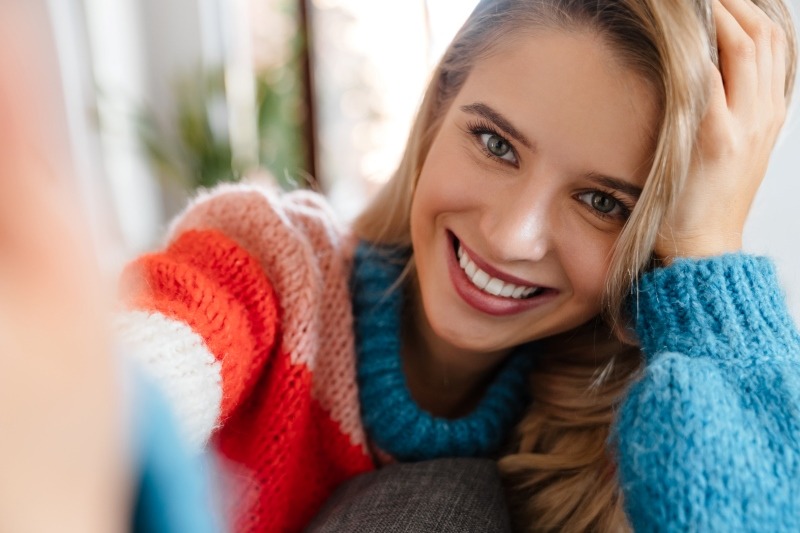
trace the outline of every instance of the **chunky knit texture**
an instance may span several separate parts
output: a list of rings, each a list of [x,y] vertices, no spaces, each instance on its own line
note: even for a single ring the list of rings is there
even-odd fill
[[[315,194],[297,193],[282,199],[253,188],[233,185],[199,197],[173,225],[166,250],[141,257],[124,272],[125,301],[130,312],[122,318],[125,341],[143,358],[172,400],[187,433],[200,447],[213,435],[212,443],[226,459],[231,479],[226,491],[233,509],[235,531],[300,531],[339,482],[374,468],[360,418],[357,395],[351,309],[348,284],[352,246],[324,203]]]
[[[734,254],[710,259],[676,261],[674,265],[644,275],[633,306],[639,336],[647,362],[642,379],[634,385],[620,411],[613,445],[618,451],[619,473],[630,519],[636,531],[733,531],[800,532],[800,336],[787,310],[772,264],[763,258]]]
[[[524,358],[516,356],[500,373],[487,398],[470,418],[452,421],[437,419],[422,412],[413,402],[402,378],[398,349],[384,351],[384,340],[399,344],[400,302],[395,282],[400,270],[379,261],[363,261],[353,280],[369,297],[357,302],[362,362],[357,383],[354,324],[349,284],[355,241],[343,229],[318,195],[300,191],[282,197],[246,186],[227,186],[201,197],[174,223],[166,250],[137,259],[124,274],[127,311],[120,319],[124,340],[162,383],[195,446],[203,446],[209,439],[229,461],[234,482],[229,498],[234,509],[235,531],[300,531],[339,483],[386,460],[494,454],[525,404]],[[376,403],[366,418],[371,421],[369,439],[363,427],[357,391],[359,386],[367,398],[389,400]],[[374,295],[388,296],[389,305],[383,307]],[[395,369],[388,380],[381,366]],[[387,423],[399,431],[386,431]]]

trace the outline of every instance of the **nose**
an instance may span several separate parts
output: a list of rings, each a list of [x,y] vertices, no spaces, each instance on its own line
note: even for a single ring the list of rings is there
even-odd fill
[[[553,202],[546,190],[538,191],[513,191],[490,202],[482,221],[484,235],[496,260],[503,262],[528,261],[542,261],[552,249],[555,220],[551,215]]]

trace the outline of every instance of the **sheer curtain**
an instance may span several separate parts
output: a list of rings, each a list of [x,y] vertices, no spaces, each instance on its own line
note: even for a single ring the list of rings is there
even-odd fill
[[[253,142],[247,135],[254,122],[252,77],[248,78],[249,55],[248,40],[240,37],[243,32],[229,29],[234,25],[245,28],[247,17],[240,8],[247,5],[244,0],[33,0],[47,5],[42,12],[53,33],[63,87],[63,111],[68,123],[68,137],[84,198],[105,252],[112,261],[120,262],[157,244],[163,234],[166,221],[184,201],[183,193],[160,181],[142,148],[140,137],[143,111],[149,111],[166,134],[175,136],[176,80],[180,75],[223,67],[228,78],[229,97],[223,108],[223,123],[235,125],[234,144],[237,148]]]

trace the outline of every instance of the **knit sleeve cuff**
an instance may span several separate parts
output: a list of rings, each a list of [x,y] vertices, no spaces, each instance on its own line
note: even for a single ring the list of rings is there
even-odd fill
[[[729,254],[713,258],[676,260],[671,266],[643,274],[630,303],[638,337],[646,357],[651,357],[660,352],[676,352],[694,356],[706,356],[719,359],[765,356],[800,352],[800,336],[786,306],[773,264],[770,259],[742,254]]]

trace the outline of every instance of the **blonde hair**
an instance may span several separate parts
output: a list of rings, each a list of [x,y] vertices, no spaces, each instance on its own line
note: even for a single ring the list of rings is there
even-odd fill
[[[517,531],[629,531],[620,489],[607,443],[616,406],[641,367],[641,358],[627,331],[624,305],[640,273],[653,265],[652,252],[660,225],[686,179],[699,125],[706,108],[710,84],[709,56],[717,62],[716,41],[710,1],[618,0],[481,0],[443,56],[425,93],[400,164],[394,175],[354,224],[357,236],[375,243],[410,246],[410,210],[415,187],[430,146],[453,99],[457,95],[473,66],[493,53],[509,37],[543,28],[593,31],[602,37],[621,63],[640,75],[650,88],[660,107],[651,169],[639,201],[618,238],[612,255],[602,316],[577,329],[545,340],[531,376],[532,407],[518,427],[513,451],[498,462],[509,489],[509,501]],[[788,99],[794,85],[797,38],[784,0],[752,0],[785,31],[787,46],[787,74],[785,90]]]

